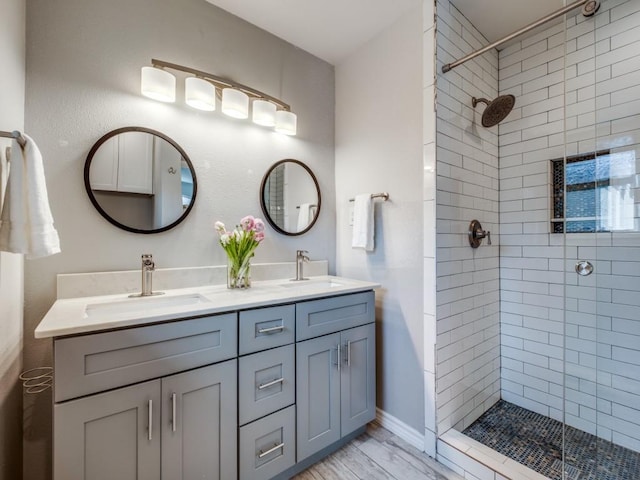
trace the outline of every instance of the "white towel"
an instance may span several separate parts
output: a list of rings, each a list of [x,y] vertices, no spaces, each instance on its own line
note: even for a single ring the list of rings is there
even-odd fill
[[[356,195],[354,203],[353,228],[352,243],[352,248],[362,248],[366,251],[374,251],[374,233],[375,229],[374,216],[374,207],[373,200],[370,193]]]
[[[311,210],[311,203],[304,203],[299,206],[297,229],[298,232],[305,230],[309,225],[310,221],[312,218],[310,214]]]
[[[58,233],[54,227],[48,199],[42,156],[35,142],[25,134],[26,144],[22,150],[16,140],[12,141],[12,155],[6,192],[0,220],[0,250],[27,255],[27,258],[36,258],[50,255],[60,252]]]

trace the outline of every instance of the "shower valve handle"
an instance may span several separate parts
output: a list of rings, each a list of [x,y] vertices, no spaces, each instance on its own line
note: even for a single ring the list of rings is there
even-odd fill
[[[469,242],[472,248],[478,248],[481,244],[483,239],[487,237],[487,244],[490,245],[492,244],[490,235],[490,231],[484,230],[478,220],[473,220],[470,224],[468,234],[469,238]]]

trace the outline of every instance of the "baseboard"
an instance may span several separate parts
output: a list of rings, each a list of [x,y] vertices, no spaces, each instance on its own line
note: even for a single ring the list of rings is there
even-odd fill
[[[424,451],[425,437],[416,430],[400,420],[386,412],[376,407],[376,421],[383,427],[393,433],[421,451]]]

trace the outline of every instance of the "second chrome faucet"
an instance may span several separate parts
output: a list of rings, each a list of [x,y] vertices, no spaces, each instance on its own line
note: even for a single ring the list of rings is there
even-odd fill
[[[304,278],[303,270],[303,266],[304,262],[309,262],[310,260],[306,254],[309,252],[305,250],[296,250],[296,278],[291,280],[295,281],[308,280],[308,278]]]

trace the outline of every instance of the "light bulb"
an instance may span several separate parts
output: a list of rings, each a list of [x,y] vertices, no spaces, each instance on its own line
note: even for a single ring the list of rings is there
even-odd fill
[[[249,101],[249,97],[244,92],[231,88],[224,88],[222,91],[222,105],[221,109],[223,113],[234,118],[245,119],[248,117]]]
[[[275,130],[276,132],[288,135],[296,135],[297,131],[297,116],[293,113],[288,111],[280,110],[276,112],[276,119]]]
[[[265,126],[271,127],[275,126],[276,105],[268,101],[264,100],[254,100],[252,106],[253,110],[252,115],[252,119],[254,123]]]
[[[141,76],[141,93],[145,96],[163,102],[175,102],[175,93],[176,79],[172,74],[163,70],[153,67],[142,67]]]
[[[207,111],[214,111],[216,107],[215,104],[215,86],[209,82],[201,78],[193,77],[188,77],[185,81],[185,102],[190,106],[197,109]]]

